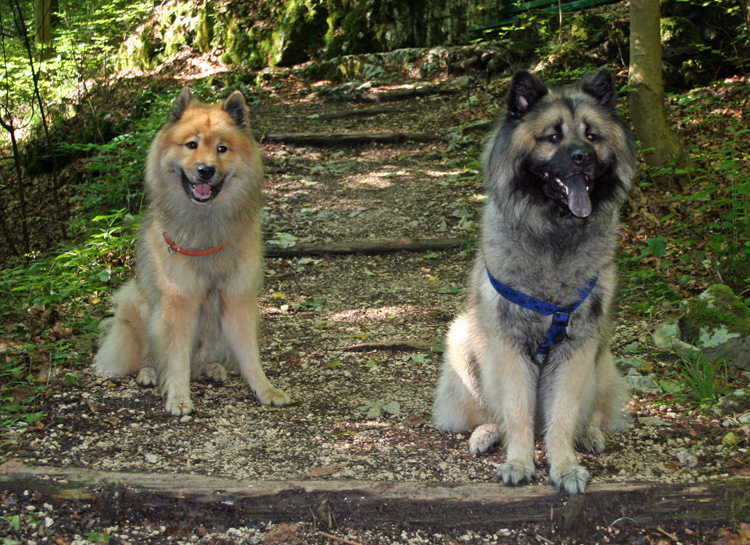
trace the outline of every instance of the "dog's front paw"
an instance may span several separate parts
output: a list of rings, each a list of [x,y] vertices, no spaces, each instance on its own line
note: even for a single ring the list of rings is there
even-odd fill
[[[290,397],[281,389],[269,385],[269,386],[262,391],[255,392],[261,404],[275,406],[281,406],[288,405],[291,401]]]
[[[561,469],[554,467],[550,468],[550,479],[553,485],[570,494],[575,494],[584,493],[585,489],[591,478],[589,473],[582,465],[573,465]]]
[[[175,416],[181,416],[191,414],[194,410],[194,406],[189,397],[180,396],[174,395],[176,396],[169,396],[166,405],[166,411]]]
[[[479,426],[474,430],[469,440],[469,449],[472,454],[479,455],[486,452],[499,442],[501,436],[499,428],[496,424],[487,423]]]
[[[588,426],[586,429],[579,433],[576,439],[576,445],[579,450],[598,454],[604,451],[606,447],[606,439],[603,432],[598,428],[594,426]]]
[[[533,465],[529,466],[519,461],[509,461],[500,465],[495,478],[505,484],[514,486],[524,484],[533,481],[535,477],[535,470]]]
[[[210,381],[216,384],[223,384],[227,381],[228,375],[226,368],[222,365],[218,363],[212,363],[205,366],[202,371],[203,375]]]
[[[143,387],[151,387],[156,386],[158,381],[157,374],[154,368],[150,367],[143,367],[139,372],[136,378],[138,384]]]

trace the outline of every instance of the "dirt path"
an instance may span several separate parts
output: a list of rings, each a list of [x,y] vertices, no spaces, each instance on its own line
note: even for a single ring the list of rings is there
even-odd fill
[[[222,388],[201,381],[192,387],[197,413],[180,419],[165,415],[159,392],[139,388],[132,378],[110,380],[86,371],[78,382],[48,396],[46,426],[23,436],[1,467],[0,514],[18,525],[0,523],[0,538],[48,543],[84,543],[108,536],[109,543],[576,543],[580,542],[701,543],[741,537],[734,525],[748,518],[748,484],[732,450],[722,446],[722,422],[706,418],[683,419],[680,406],[650,406],[637,399],[631,406],[634,426],[613,438],[604,455],[581,457],[594,476],[590,495],[573,501],[550,488],[544,463],[537,470],[537,484],[513,491],[491,481],[503,451],[480,457],[469,455],[465,435],[438,434],[428,422],[446,328],[458,309],[482,197],[475,157],[488,120],[498,112],[497,92],[465,77],[447,89],[389,101],[387,93],[409,94],[408,87],[353,89],[324,93],[279,91],[252,109],[253,127],[261,142],[267,173],[265,237],[270,248],[401,239],[456,239],[464,242],[445,251],[385,252],[266,258],[266,284],[260,301],[264,320],[262,354],[269,377],[290,392],[296,403],[286,408],[261,407],[238,377]],[[399,489],[397,495],[381,497],[374,482]],[[231,483],[260,487],[261,494],[241,493]],[[353,502],[353,491],[375,495],[373,502]],[[421,495],[396,487],[412,482]],[[327,135],[324,139],[292,139],[299,135]],[[357,135],[343,143],[330,135]],[[154,489],[153,479],[174,486]],[[124,473],[151,477],[127,479]]]

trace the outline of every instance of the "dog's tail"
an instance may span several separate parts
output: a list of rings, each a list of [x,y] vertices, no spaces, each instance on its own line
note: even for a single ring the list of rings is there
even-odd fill
[[[135,280],[131,280],[121,288],[114,298],[116,306],[115,316],[111,320],[109,329],[102,339],[99,349],[94,359],[94,366],[97,372],[107,375],[123,376],[136,373],[147,364],[146,333],[144,318],[148,304]]]

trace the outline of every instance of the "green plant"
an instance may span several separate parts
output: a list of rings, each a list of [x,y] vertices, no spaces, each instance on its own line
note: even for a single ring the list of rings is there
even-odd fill
[[[4,324],[10,324],[4,337],[4,348],[0,356],[0,429],[12,426],[33,426],[43,418],[43,414],[35,409],[35,400],[62,368],[69,372],[61,378],[66,385],[72,386],[79,375],[75,370],[88,363],[93,344],[92,334],[102,315],[102,299],[129,275],[130,265],[129,258],[137,225],[133,218],[121,210],[112,214],[89,217],[90,237],[77,247],[59,250],[48,256],[33,256],[28,267],[22,259],[9,263],[0,277],[0,317]]]
[[[619,289],[620,297],[634,312],[644,315],[650,315],[662,302],[677,303],[682,299],[674,290],[662,271],[651,263],[648,258],[664,256],[661,241],[648,243],[638,255],[628,252],[621,252],[618,256],[619,271],[622,278]],[[664,237],[656,237],[661,240]]]
[[[674,393],[675,399],[681,402],[688,403],[692,406],[707,411],[717,403],[721,397],[729,393],[727,369],[727,363],[721,360],[709,361],[701,353],[693,356],[682,356],[677,372],[677,378],[683,389]]]
[[[680,260],[674,264],[679,267],[700,264],[699,271],[705,270],[713,276],[713,280],[730,286],[735,293],[746,293],[750,287],[750,171],[747,167],[746,151],[744,142],[750,132],[741,118],[729,119],[722,113],[705,113],[713,107],[713,97],[699,99],[689,93],[672,98],[683,108],[685,123],[699,122],[705,127],[720,124],[723,138],[714,145],[699,144],[689,149],[691,168],[677,171],[673,165],[648,169],[651,177],[677,175],[689,177],[688,191],[668,195],[667,200],[674,211],[661,217],[662,223],[670,228],[670,235],[665,240],[668,244],[667,252]],[[738,86],[737,91],[750,92],[750,86]],[[717,83],[714,93],[720,97],[721,85]],[[725,104],[717,103],[716,108],[723,108]]]

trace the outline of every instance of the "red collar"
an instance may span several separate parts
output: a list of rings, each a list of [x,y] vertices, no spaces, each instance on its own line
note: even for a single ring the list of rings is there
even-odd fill
[[[163,237],[167,244],[169,253],[172,254],[178,253],[186,256],[195,257],[209,255],[217,252],[221,250],[229,244],[229,241],[213,248],[207,250],[195,251],[187,250],[180,247],[168,238],[165,230],[163,233]]]

